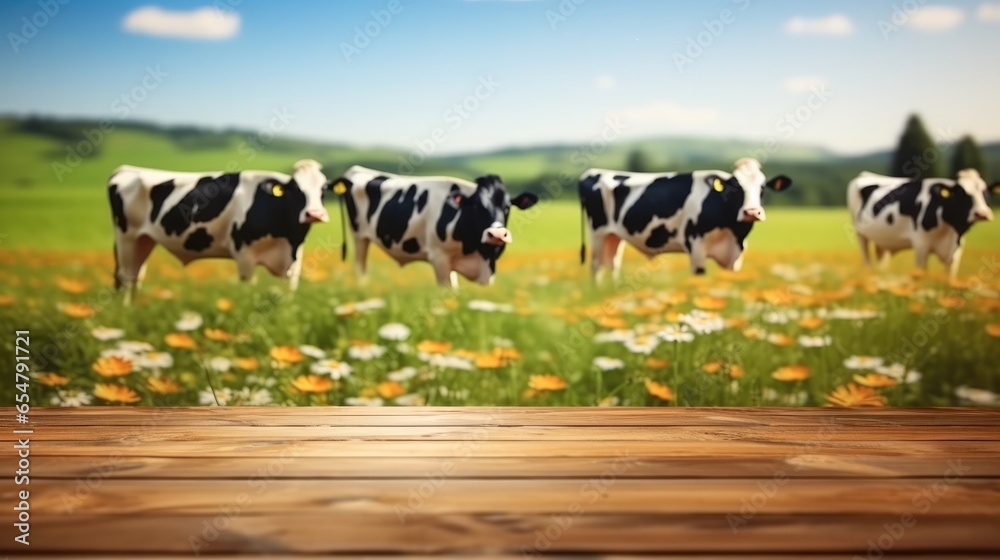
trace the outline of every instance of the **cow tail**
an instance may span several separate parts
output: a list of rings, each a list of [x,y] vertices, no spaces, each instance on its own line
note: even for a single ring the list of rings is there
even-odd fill
[[[345,194],[338,197],[338,203],[340,208],[341,228],[342,232],[341,255],[342,261],[347,261],[347,235],[346,224],[347,218],[345,214],[344,199]]]
[[[581,265],[585,264],[586,254],[586,208],[581,198],[581,226],[580,263]]]

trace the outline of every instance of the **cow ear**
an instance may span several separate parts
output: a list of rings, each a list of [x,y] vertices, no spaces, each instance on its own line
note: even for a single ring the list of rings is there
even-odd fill
[[[930,190],[932,196],[935,196],[946,199],[950,198],[952,195],[952,190],[950,186],[945,184],[937,183],[932,186]]]
[[[259,186],[260,189],[274,197],[279,198],[284,196],[285,192],[285,187],[278,181],[273,179],[269,179],[262,182]]]
[[[767,187],[775,191],[782,191],[786,190],[792,186],[792,180],[788,177],[783,175],[779,175],[771,179],[766,183]]]
[[[512,205],[522,210],[525,210],[535,205],[539,200],[538,196],[530,192],[524,192],[515,197],[511,200]]]
[[[457,209],[465,199],[465,195],[455,191],[451,191],[448,195],[446,199],[446,204],[451,207]]]
[[[988,190],[989,190],[991,194],[998,195],[1000,195],[1000,182],[996,182],[990,186]]]

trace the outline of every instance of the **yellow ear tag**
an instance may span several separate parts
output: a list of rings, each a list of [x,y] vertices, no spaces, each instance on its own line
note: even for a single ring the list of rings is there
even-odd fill
[[[281,197],[284,195],[284,191],[282,187],[279,185],[274,185],[272,188],[271,194],[276,197]]]
[[[347,187],[343,181],[338,181],[333,187],[333,192],[338,195],[342,195],[347,192]]]
[[[713,183],[713,187],[716,192],[721,192],[724,190],[724,186],[722,182],[719,178],[716,178]]]
[[[941,189],[940,194],[942,198],[949,198],[951,195],[950,189],[944,188],[946,189]]]

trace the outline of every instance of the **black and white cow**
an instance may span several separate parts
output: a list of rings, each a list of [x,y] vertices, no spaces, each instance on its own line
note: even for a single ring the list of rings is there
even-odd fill
[[[287,277],[293,290],[297,287],[302,263],[302,244],[312,223],[330,221],[321,199],[328,182],[317,161],[303,160],[295,163],[293,176],[268,171],[258,171],[194,173],[158,170],[125,165],[116,169],[109,180],[108,190],[115,232],[116,284],[118,288],[134,288],[144,275],[146,260],[155,246],[160,243],[184,264],[203,258],[233,258],[236,262],[241,280],[251,279],[256,265],[264,265],[273,275]]]
[[[579,193],[584,219],[588,220],[592,251],[592,273],[596,278],[603,268],[611,268],[615,276],[619,275],[625,241],[650,258],[661,253],[683,252],[689,255],[691,269],[694,274],[704,274],[706,258],[711,258],[728,270],[740,270],[746,239],[755,222],[766,220],[761,198],[765,186],[777,192],[789,188],[793,182],[783,175],[767,180],[758,161],[749,157],[737,161],[733,173],[715,170],[696,171],[689,173],[638,173],[590,168],[580,176]],[[582,247],[581,260],[586,252]]]
[[[919,180],[887,176],[864,172],[849,183],[847,201],[865,264],[870,266],[869,243],[874,244],[877,259],[884,264],[895,253],[911,247],[914,251],[917,268],[926,270],[930,253],[934,253],[948,267],[952,278],[957,275],[962,253],[964,235],[975,222],[993,220],[993,213],[985,199],[987,184],[975,169],[967,169],[959,172],[956,179],[934,178]],[[1000,183],[994,183],[989,190],[1000,194]]]
[[[333,186],[333,191],[343,194],[354,236],[356,251],[356,266],[359,277],[364,278],[369,244],[373,242],[401,265],[416,261],[427,261],[432,265],[439,285],[453,287],[457,284],[456,273],[481,284],[491,283],[496,270],[496,262],[513,238],[506,226],[511,206],[525,210],[537,203],[537,196],[527,192],[510,199],[503,183],[495,174],[481,177],[472,182],[450,177],[418,177],[392,174],[353,165]]]

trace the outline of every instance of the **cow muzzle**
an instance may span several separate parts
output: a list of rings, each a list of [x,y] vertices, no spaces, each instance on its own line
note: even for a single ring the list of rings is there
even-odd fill
[[[764,209],[760,207],[753,207],[751,208],[746,208],[742,209],[741,214],[738,219],[740,222],[762,222],[766,220],[766,215]]]
[[[986,207],[986,209],[974,211],[973,216],[973,222],[982,221],[992,221],[994,217],[992,210]]]
[[[487,244],[497,246],[502,246],[512,242],[512,233],[505,227],[490,227],[485,230],[482,241]]]
[[[329,222],[329,216],[325,209],[311,209],[305,211],[302,221],[303,224],[324,223]]]

